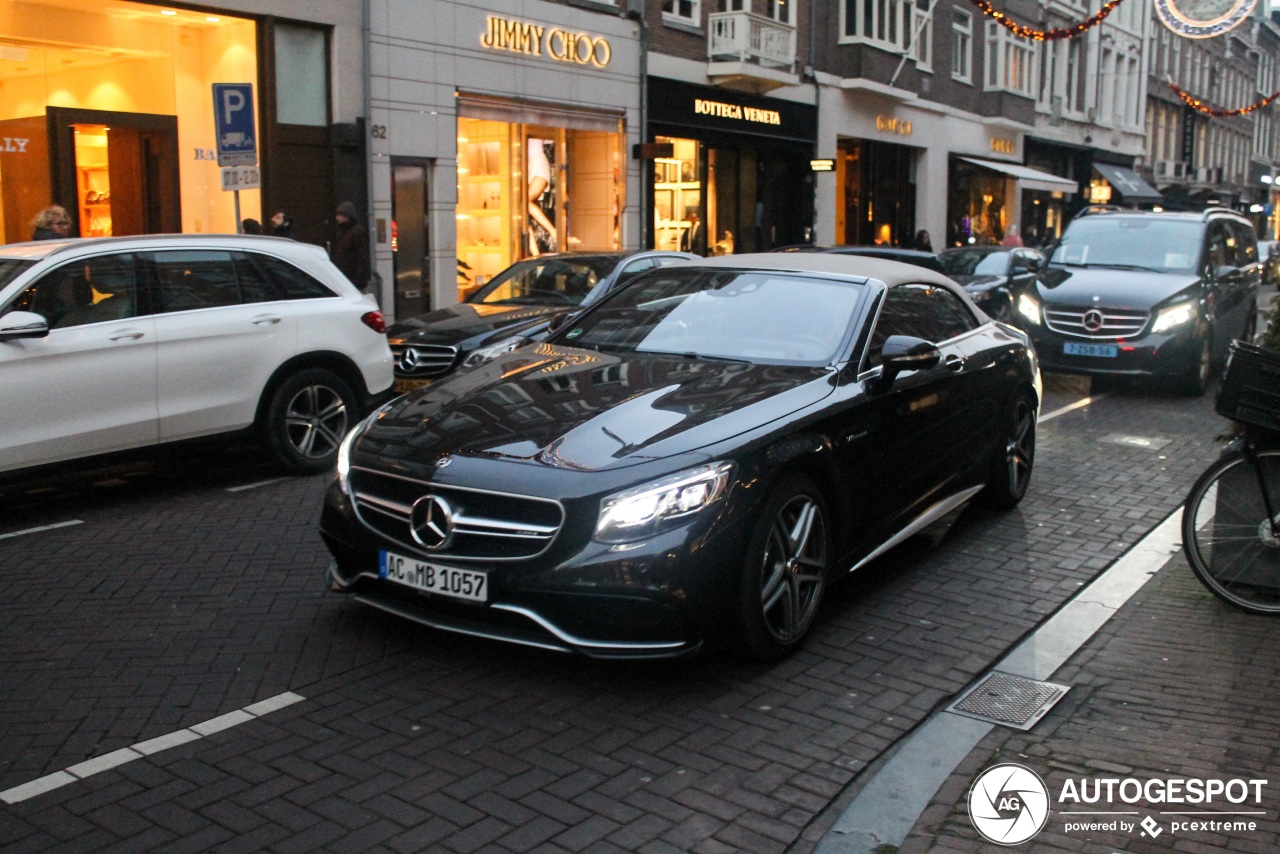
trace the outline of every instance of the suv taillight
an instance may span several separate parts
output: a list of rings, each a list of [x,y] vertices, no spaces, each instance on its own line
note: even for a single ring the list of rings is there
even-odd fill
[[[384,334],[386,330],[385,320],[380,311],[370,311],[361,316],[361,320],[364,324],[375,332],[380,334]]]

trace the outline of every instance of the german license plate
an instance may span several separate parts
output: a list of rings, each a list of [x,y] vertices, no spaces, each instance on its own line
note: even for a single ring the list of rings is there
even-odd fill
[[[1118,354],[1118,345],[1108,344],[1064,343],[1064,354],[1069,355],[1110,358],[1116,358]]]
[[[394,390],[399,393],[406,393],[428,385],[431,381],[427,379],[400,379],[398,378],[394,380]]]
[[[488,596],[487,572],[442,566],[381,550],[380,555],[379,574],[382,578],[423,591],[476,602],[487,602]]]

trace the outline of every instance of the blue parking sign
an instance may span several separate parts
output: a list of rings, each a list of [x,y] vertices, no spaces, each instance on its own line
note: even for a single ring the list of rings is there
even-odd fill
[[[253,86],[248,83],[214,83],[213,90],[217,160],[219,166],[257,165],[257,151],[254,115]]]

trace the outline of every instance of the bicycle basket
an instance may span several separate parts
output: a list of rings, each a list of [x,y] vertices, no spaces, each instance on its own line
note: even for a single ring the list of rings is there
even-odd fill
[[[1266,429],[1280,431],[1280,353],[1237,340],[1230,344],[1230,354],[1216,402],[1216,411],[1221,415],[1232,420]]]

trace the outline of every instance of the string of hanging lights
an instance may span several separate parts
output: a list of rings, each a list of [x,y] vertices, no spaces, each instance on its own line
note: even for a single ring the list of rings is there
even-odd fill
[[[1246,115],[1256,110],[1267,106],[1280,97],[1280,90],[1245,107],[1234,109],[1213,108],[1190,93],[1173,83],[1169,83],[1170,89],[1188,106],[1202,114],[1217,117],[1233,117]]]
[[[969,0],[974,6],[1018,37],[1036,41],[1048,41],[1075,38],[1101,23],[1123,0],[1109,0],[1092,16],[1071,26],[1043,30],[1017,23],[1010,18],[1006,13],[996,10],[989,0]]]

